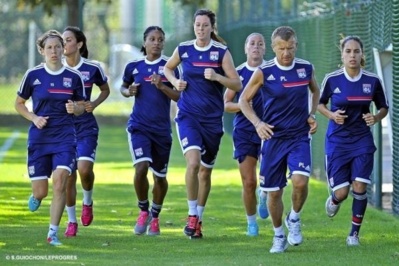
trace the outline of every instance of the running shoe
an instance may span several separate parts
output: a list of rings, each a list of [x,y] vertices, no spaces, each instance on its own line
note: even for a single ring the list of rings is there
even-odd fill
[[[251,236],[252,237],[257,236],[259,235],[259,231],[258,224],[256,223],[251,223],[253,224],[248,224],[247,228],[247,232],[246,234],[247,236]]]
[[[258,213],[259,217],[263,219],[267,219],[269,215],[267,204],[267,196],[261,194],[264,194],[261,189],[258,189],[258,194],[259,202],[257,210],[258,208]]]
[[[190,235],[190,239],[199,239],[203,238],[202,229],[202,221],[199,221],[196,226],[195,232],[191,237]]]
[[[28,204],[29,210],[32,212],[34,212],[40,207],[41,203],[41,201],[37,199],[32,195],[29,197]]]
[[[273,238],[273,242],[272,246],[270,250],[270,253],[282,253],[288,248],[288,244],[287,239],[286,237],[282,235],[283,236],[274,236]]]
[[[149,224],[152,218],[149,212],[144,211],[140,211],[139,216],[137,220],[136,224],[134,228],[134,232],[136,235],[140,235],[146,232],[147,231],[147,227]]]
[[[184,233],[188,236],[192,236],[194,235],[196,231],[196,227],[199,219],[198,220],[198,216],[194,215],[189,215],[187,219],[187,222],[185,227],[184,228]]]
[[[285,220],[285,224],[289,232],[288,235],[287,239],[289,244],[292,245],[296,245],[294,246],[301,244],[303,241],[303,239],[301,231],[301,223],[300,219],[295,220],[289,219],[289,214],[288,214]]]
[[[55,246],[59,246],[63,244],[61,243],[56,235],[51,235],[53,236],[48,236],[47,241],[50,245]]]
[[[332,196],[329,196],[326,201],[325,205],[325,209],[328,216],[329,217],[331,218],[335,216],[339,210],[340,208],[340,204],[337,205],[333,204],[332,200]]]
[[[93,219],[93,201],[91,205],[87,205],[83,204],[81,218],[81,222],[83,226],[88,226],[92,223]]]
[[[346,240],[347,247],[348,246],[358,246],[360,245],[359,238],[356,236],[348,236]]]
[[[159,218],[152,218],[151,222],[150,222],[148,230],[147,235],[153,236],[156,235],[160,235]]]
[[[77,233],[78,229],[78,223],[69,222],[67,226],[67,228],[64,234],[67,237],[75,237]]]

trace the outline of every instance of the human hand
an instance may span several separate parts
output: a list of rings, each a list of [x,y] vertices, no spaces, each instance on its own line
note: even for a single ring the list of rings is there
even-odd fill
[[[345,115],[344,115],[346,111],[345,110],[341,110],[339,109],[335,111],[332,115],[332,120],[334,120],[334,122],[340,125],[344,124],[345,119],[349,116]]]
[[[94,103],[90,101],[86,101],[85,103],[84,101],[84,107],[86,112],[93,112],[96,107]]]
[[[75,110],[77,107],[77,106],[76,102],[75,102],[71,100],[67,100],[69,101],[65,104],[66,106],[66,110],[68,114],[74,114]]]
[[[138,87],[141,85],[138,83],[135,83],[131,84],[128,88],[128,97],[136,96],[138,93]]]
[[[310,127],[309,133],[312,134],[316,133],[318,125],[317,121],[311,116],[309,116],[307,120],[308,123]]]
[[[211,68],[206,68],[204,71],[204,75],[205,79],[213,81],[217,79],[217,75],[219,75]]]
[[[151,84],[153,84],[159,89],[160,89],[162,84],[163,84],[162,82],[162,78],[159,74],[158,76],[154,71],[153,74],[149,77],[151,77]]]
[[[47,124],[47,119],[48,121],[49,116],[44,117],[42,116],[37,116],[35,115],[32,121],[37,128],[40,129],[44,128]]]
[[[275,127],[271,125],[270,125],[259,120],[255,126],[255,128],[259,136],[262,140],[270,140],[274,133],[272,129]]]
[[[375,116],[370,113],[365,113],[367,114],[363,114],[362,117],[365,122],[366,122],[367,126],[372,126],[377,122]]]
[[[183,79],[178,79],[173,86],[177,89],[175,90],[181,91],[185,90],[187,86],[187,81],[181,80]]]

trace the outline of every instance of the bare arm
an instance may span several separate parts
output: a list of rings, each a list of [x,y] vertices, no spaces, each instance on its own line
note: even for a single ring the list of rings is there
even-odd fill
[[[325,104],[320,103],[319,105],[318,103],[318,111],[330,120],[332,120],[336,123],[341,125],[344,124],[345,119],[349,116],[345,115],[345,111],[343,110],[339,110],[339,109],[334,112],[330,111]]]
[[[239,106],[241,110],[250,122],[256,127],[259,123],[261,120],[256,114],[252,107],[250,103],[257,92],[263,85],[263,74],[261,70],[257,69],[253,74],[243,91],[239,99]]]
[[[251,101],[258,91],[263,85],[264,76],[262,71],[258,68],[254,73],[246,86],[243,91],[239,99],[239,105],[241,110],[250,122],[254,125],[257,132],[259,136],[262,140],[269,139],[272,137],[273,133],[272,128],[273,130],[274,126],[262,121],[256,114],[251,105]]]
[[[136,96],[138,92],[138,87],[141,85],[135,83],[131,84],[131,85],[125,82],[123,82],[120,88],[120,92],[124,97],[128,98],[134,96]]]
[[[309,116],[307,121],[310,127],[310,129],[309,133],[312,134],[316,133],[318,125],[316,120],[315,120],[314,116],[317,110],[320,97],[320,90],[315,78],[314,73],[314,71],[313,71],[311,80],[310,81],[309,88],[312,93],[311,103],[311,107],[310,116]]]
[[[107,99],[110,93],[110,91],[109,84],[107,83],[104,84],[99,87],[99,88],[101,92],[100,93],[96,100],[92,101],[89,101],[85,102],[85,108],[86,112],[93,112],[94,109],[98,107],[101,103]]]
[[[187,82],[181,79],[177,79],[175,75],[174,71],[181,62],[180,57],[178,53],[178,48],[176,48],[173,53],[172,55],[167,62],[164,67],[164,75],[173,86],[174,87],[179,91],[181,91],[185,89],[187,85]]]
[[[17,112],[21,115],[28,120],[33,122],[39,129],[43,128],[47,123],[47,121],[48,117],[40,117],[36,115],[32,112],[30,112],[26,106],[26,100],[19,96],[17,96],[14,106]]]
[[[227,88],[224,95],[224,108],[226,112],[235,113],[239,112],[241,111],[240,107],[238,103],[233,101],[236,95],[236,92],[232,90]]]
[[[309,88],[312,93],[312,97],[311,104],[312,104],[310,114],[315,114],[317,110],[320,97],[320,90],[315,78],[314,73],[314,71],[309,85]]]
[[[162,77],[159,75],[155,73],[153,73],[153,74],[151,77],[151,83],[153,84],[169,98],[176,102],[177,102],[180,97],[180,92],[172,88],[165,85],[162,81]]]
[[[206,68],[204,72],[204,77],[209,80],[216,81],[223,85],[224,86],[234,91],[240,91],[242,87],[242,84],[238,74],[235,68],[233,60],[230,52],[227,50],[223,58],[222,63],[222,67],[225,73],[225,75],[221,75],[216,73],[212,68]]]

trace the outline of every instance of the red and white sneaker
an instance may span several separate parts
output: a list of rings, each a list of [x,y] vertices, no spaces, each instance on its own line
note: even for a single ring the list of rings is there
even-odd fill
[[[187,222],[185,227],[184,228],[184,233],[188,236],[193,236],[195,233],[197,225],[199,220],[198,216],[194,215],[189,215],[187,219]]]
[[[190,239],[199,239],[203,238],[202,229],[202,221],[199,221],[196,226],[195,232],[191,237],[190,235]]]
[[[94,217],[93,214],[93,201],[91,205],[87,205],[83,204],[81,218],[81,222],[83,226],[89,226],[92,222]]]

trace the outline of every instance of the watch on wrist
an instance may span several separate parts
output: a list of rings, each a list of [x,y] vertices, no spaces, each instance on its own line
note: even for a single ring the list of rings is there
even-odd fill
[[[309,114],[309,116],[315,120],[316,120],[316,115],[314,114]]]

